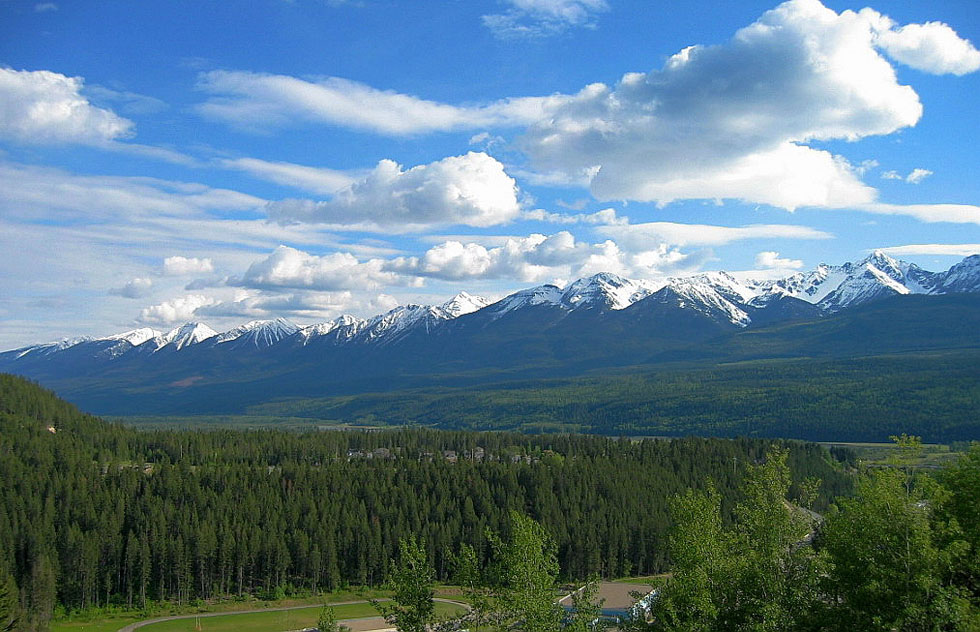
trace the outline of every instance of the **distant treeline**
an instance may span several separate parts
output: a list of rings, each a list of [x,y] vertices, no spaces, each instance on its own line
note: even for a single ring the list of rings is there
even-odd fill
[[[72,609],[116,603],[139,606],[148,600],[191,600],[229,594],[333,589],[350,584],[377,585],[384,579],[400,538],[414,535],[424,544],[439,579],[453,577],[453,553],[468,543],[484,561],[490,556],[487,529],[507,537],[511,509],[538,520],[555,539],[563,577],[577,579],[595,571],[607,577],[666,570],[667,498],[713,479],[728,512],[738,501],[737,481],[748,464],[760,461],[773,442],[755,439],[628,440],[572,435],[530,435],[419,430],[299,433],[275,431],[139,431],[85,415],[31,382],[0,374],[0,573],[12,577],[23,605],[40,627],[56,605]],[[834,496],[851,493],[852,478],[838,460],[818,445],[789,442],[790,464],[797,482],[813,476],[823,479],[818,509]]]
[[[890,436],[908,432],[930,442],[980,439],[980,353],[971,350],[848,359],[810,359],[762,360],[715,367],[634,372],[622,375],[500,384],[477,388],[430,388],[329,398],[288,400],[250,407],[251,414],[317,418],[372,425],[420,424],[446,429],[523,431],[528,432],[583,432],[607,435],[687,436],[691,434],[726,437],[749,436],[793,438],[814,441],[887,441]]]

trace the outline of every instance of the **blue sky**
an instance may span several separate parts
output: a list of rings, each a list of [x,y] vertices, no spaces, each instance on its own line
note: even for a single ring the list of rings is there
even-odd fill
[[[349,313],[365,317],[408,302],[439,303],[461,290],[492,297],[543,282],[563,283],[601,270],[654,281],[719,268],[767,278],[862,257],[875,247],[937,271],[980,249],[980,129],[976,115],[980,81],[980,6],[975,2],[817,2],[564,0],[430,1],[259,0],[254,2],[0,2],[0,349],[79,334],[106,335],[143,325],[163,329],[193,319],[222,330],[251,319],[283,316],[303,325]]]

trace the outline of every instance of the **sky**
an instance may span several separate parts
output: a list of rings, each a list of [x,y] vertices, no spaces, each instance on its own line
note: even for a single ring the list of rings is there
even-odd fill
[[[162,330],[197,320],[221,331],[253,319],[285,317],[302,326],[348,314],[367,317],[407,303],[439,304],[462,290],[491,298],[540,283],[563,284],[601,271],[656,281],[717,269],[765,279],[862,258],[875,248],[937,272],[980,250],[980,51],[980,4],[972,0],[879,0],[871,6],[847,1],[613,0],[205,0],[156,2],[0,0],[0,350],[78,335],[104,336],[147,325]]]

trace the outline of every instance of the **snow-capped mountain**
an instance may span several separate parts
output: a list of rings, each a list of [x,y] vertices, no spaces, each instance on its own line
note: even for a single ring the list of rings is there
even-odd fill
[[[611,273],[600,273],[570,283],[561,294],[558,304],[569,309],[593,308],[621,310],[652,294],[663,285],[656,283],[630,280]]]
[[[443,323],[463,315],[477,311],[488,305],[487,299],[462,292],[443,304],[436,306],[416,305],[412,304],[398,307],[368,320],[352,339],[355,342],[367,344],[388,344],[416,331],[428,333]]]
[[[823,310],[830,313],[897,294],[922,294],[939,293],[942,283],[942,273],[930,273],[911,263],[899,261],[878,250],[859,262],[851,262],[838,266],[821,264],[813,271],[794,275],[771,283],[766,292],[783,293],[819,306]]]
[[[218,333],[206,324],[194,322],[190,322],[174,328],[163,334],[155,336],[138,347],[151,352],[158,352],[165,349],[179,351],[189,346],[205,341],[218,335]]]
[[[446,315],[450,319],[454,318],[477,311],[491,304],[489,300],[483,297],[475,296],[463,291],[439,307]]]
[[[336,319],[322,323],[318,323],[301,328],[297,333],[297,340],[300,345],[304,346],[318,340],[322,340],[331,335],[333,339],[340,341],[348,340],[357,334],[368,321],[349,315],[342,315]]]
[[[424,337],[467,314],[480,313],[487,317],[471,321],[464,319],[448,335],[464,331],[470,322],[484,328],[507,315],[524,314],[520,327],[559,323],[567,313],[580,312],[599,319],[604,314],[670,314],[673,324],[689,312],[709,321],[736,329],[790,319],[811,318],[834,313],[896,295],[980,292],[980,255],[972,255],[944,272],[931,272],[876,251],[860,261],[834,265],[821,264],[812,270],[776,280],[750,280],[721,271],[656,282],[627,279],[607,272],[574,281],[563,288],[547,284],[521,290],[491,304],[487,299],[462,292],[440,305],[404,305],[365,320],[349,315],[301,328],[284,318],[250,322],[220,334],[204,323],[187,323],[163,333],[147,327],[100,338],[83,337],[30,346],[0,354],[0,368],[17,364],[55,362],[59,357],[92,358],[108,362],[138,351],[137,355],[153,354],[165,350],[178,352],[192,347],[231,351],[247,348],[258,350],[287,343],[301,348],[311,345],[334,347],[393,345],[413,334]]]
[[[932,293],[945,293],[976,292],[980,286],[980,255],[971,255],[952,267],[943,275],[939,284]]]
[[[271,346],[288,337],[297,333],[300,329],[297,325],[283,318],[277,318],[273,320],[255,320],[213,337],[214,345],[233,343],[237,346],[249,346],[255,348],[262,348]]]
[[[493,303],[463,292],[441,305],[405,305],[368,319],[346,316],[300,328],[286,320],[254,321],[220,334],[202,323],[187,323],[162,334],[146,327],[102,338],[71,339],[0,353],[0,370],[31,377],[107,415],[199,411],[240,411],[242,406],[278,398],[330,396],[355,392],[382,392],[396,384],[411,387],[584,374],[606,367],[630,367],[662,363],[726,362],[769,357],[819,357],[976,347],[980,342],[980,256],[970,256],[946,271],[933,273],[877,252],[857,262],[819,267],[778,280],[754,280],[720,271],[654,282],[630,280],[607,273],[580,279],[562,287],[547,284],[515,292]],[[794,321],[802,327],[772,326]],[[920,299],[902,300],[908,294],[919,294]],[[868,310],[851,317],[850,310]]]

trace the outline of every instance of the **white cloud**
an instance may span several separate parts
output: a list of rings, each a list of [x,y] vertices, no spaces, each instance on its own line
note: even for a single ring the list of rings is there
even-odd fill
[[[318,202],[307,200],[287,200],[270,203],[267,208],[270,218],[282,223],[308,222],[329,224],[392,227],[407,227],[446,224],[458,224],[483,227],[507,222],[517,217],[519,210],[516,182],[505,173],[502,165],[487,154],[471,152],[462,156],[449,157],[439,161],[405,170],[393,161],[383,160],[364,178],[337,192],[330,200]]]
[[[475,242],[447,241],[431,248],[420,257],[401,257],[390,261],[386,268],[399,273],[452,281],[480,279],[514,279],[524,282],[537,282],[558,278],[577,278],[600,272],[611,272],[627,276],[646,278],[659,278],[684,270],[696,269],[705,260],[705,252],[683,253],[665,244],[650,245],[635,252],[624,251],[612,240],[591,244],[580,241],[566,230],[551,235],[535,234],[524,237],[509,238],[498,246],[488,247]]]
[[[482,106],[460,107],[399,93],[377,89],[354,81],[333,77],[310,81],[288,76],[235,71],[214,71],[200,74],[198,87],[213,96],[197,108],[202,114],[247,129],[290,126],[302,121],[345,126],[395,136],[496,126],[522,126],[539,119],[548,111],[567,98],[561,96],[506,99]]]
[[[914,168],[909,174],[903,177],[902,175],[895,170],[889,170],[882,173],[880,178],[887,180],[897,180],[904,181],[911,184],[918,184],[934,173],[930,170],[921,168]]]
[[[854,170],[859,176],[863,176],[870,171],[876,169],[879,165],[879,161],[872,159],[868,159],[862,161]]]
[[[496,35],[503,38],[522,37],[538,37],[559,33],[571,27],[595,28],[597,14],[609,10],[606,0],[504,0],[511,8],[504,13],[482,15],[482,22]]]
[[[331,169],[300,165],[284,162],[272,162],[251,158],[224,159],[219,163],[225,168],[243,171],[261,179],[318,194],[329,195],[355,182],[355,177],[348,173]]]
[[[195,183],[169,181],[143,177],[97,176],[76,175],[61,170],[0,162],[0,205],[8,218],[19,217],[33,220],[42,209],[46,220],[83,219],[104,221],[110,218],[132,220],[139,217],[192,217],[211,210],[249,210],[261,208],[266,201],[256,197],[225,189],[218,189]]]
[[[35,4],[34,11],[39,13],[57,11],[58,9],[58,4],[51,2],[44,2]]]
[[[349,291],[326,292],[318,291],[304,291],[291,294],[259,295],[246,294],[197,309],[194,315],[204,318],[223,318],[230,319],[237,324],[243,319],[267,319],[287,315],[291,318],[321,321],[334,318],[343,314],[353,314],[365,317],[385,312],[397,306],[399,302],[391,296],[383,293],[356,293]]]
[[[142,277],[136,277],[119,288],[114,288],[109,290],[109,294],[133,299],[142,298],[148,295],[152,289],[153,283],[150,278]]]
[[[214,266],[211,258],[201,258],[193,257],[189,258],[181,256],[172,256],[164,259],[163,268],[164,274],[171,276],[183,276],[187,275],[209,273],[214,271]]]
[[[946,74],[963,75],[980,69],[980,52],[967,40],[963,39],[949,26],[941,22],[929,22],[922,24],[910,24],[896,28],[895,22],[866,7],[861,13],[869,18],[877,29],[875,43],[893,59],[916,69],[935,74]]]
[[[133,135],[133,123],[109,110],[93,106],[82,94],[83,79],[48,71],[20,71],[0,67],[0,136],[22,143],[68,143],[101,144]]]
[[[755,258],[755,265],[762,268],[779,269],[801,269],[804,264],[802,260],[783,258],[778,257],[780,253],[773,251],[758,252]]]
[[[916,124],[923,110],[915,91],[898,83],[893,66],[874,49],[875,33],[866,16],[847,11],[838,14],[814,0],[791,0],[768,12],[724,45],[686,48],[669,59],[659,71],[626,74],[614,87],[593,83],[552,111],[550,117],[532,125],[520,142],[536,169],[545,172],[562,172],[574,177],[591,168],[597,170],[590,187],[599,199],[635,199],[665,204],[680,198],[734,198],[791,209],[801,206],[841,207],[874,201],[876,190],[861,183],[854,168],[843,159],[805,145],[810,140],[853,139],[889,133]]]
[[[874,203],[855,206],[856,209],[872,213],[888,215],[901,215],[910,216],[924,222],[934,223],[939,222],[980,224],[980,206],[964,204],[909,204],[905,205],[882,203]]]
[[[523,219],[560,224],[582,224],[605,225],[625,225],[629,223],[629,218],[617,215],[616,209],[608,208],[592,213],[567,214],[550,212],[543,209],[536,209],[527,211],[522,214]]]
[[[804,239],[808,240],[833,238],[831,234],[805,226],[789,225],[751,225],[739,227],[661,222],[652,222],[619,226],[602,226],[596,229],[600,234],[614,239],[625,248],[636,251],[646,249],[655,244],[668,244],[674,246],[720,246],[743,240],[756,239]]]
[[[905,181],[912,184],[918,184],[934,173],[928,169],[916,168],[906,176]]]
[[[973,244],[913,244],[880,248],[878,249],[888,254],[897,256],[914,255],[966,256],[980,254],[980,244],[977,243]]]
[[[229,283],[246,287],[264,289],[289,288],[311,289],[327,291],[365,289],[376,289],[388,285],[411,284],[412,280],[406,280],[400,275],[384,269],[386,263],[381,259],[372,259],[362,262],[349,253],[338,252],[321,256],[313,255],[281,244],[274,252],[264,259],[253,263],[242,277]]]
[[[142,309],[138,318],[139,322],[151,324],[168,325],[180,322],[185,322],[193,319],[197,310],[203,307],[217,304],[217,300],[212,297],[198,294],[193,294],[176,298]]]

